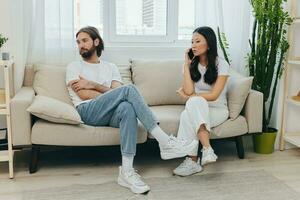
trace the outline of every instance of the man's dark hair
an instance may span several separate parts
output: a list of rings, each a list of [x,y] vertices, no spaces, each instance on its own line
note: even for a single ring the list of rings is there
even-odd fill
[[[90,26],[88,26],[81,28],[76,34],[76,39],[78,35],[78,34],[82,32],[86,33],[91,37],[93,41],[97,39],[99,39],[99,44],[96,48],[98,58],[99,57],[101,56],[102,52],[104,49],[104,43],[100,35],[98,30],[94,27]]]
[[[208,45],[207,55],[208,63],[206,72],[204,75],[204,82],[210,85],[212,85],[216,80],[218,75],[217,64],[219,63],[216,63],[218,55],[217,50],[217,41],[216,36],[212,28],[204,26],[203,27],[199,27],[194,30],[193,33],[198,33],[202,35],[206,40]],[[190,68],[191,79],[195,82],[197,82],[201,79],[201,75],[198,68],[199,60],[199,56],[196,56],[192,61]]]

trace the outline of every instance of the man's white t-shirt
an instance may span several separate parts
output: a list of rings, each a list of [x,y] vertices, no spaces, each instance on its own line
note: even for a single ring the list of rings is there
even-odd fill
[[[118,69],[116,65],[102,60],[98,63],[94,64],[95,63],[89,63],[82,60],[78,61],[75,61],[71,63],[67,66],[66,73],[66,84],[68,85],[69,82],[76,79],[79,79],[79,75],[80,75],[84,78],[91,81],[96,82],[107,87],[111,87],[111,84],[113,80],[118,81],[122,83],[122,80]],[[86,101],[81,100],[79,96],[74,92],[72,88],[68,86],[68,88],[69,94],[74,105],[76,107],[82,103],[90,101],[91,100],[84,100]]]
[[[214,85],[210,85],[204,82],[204,75],[207,69],[206,66],[204,66],[199,63],[198,67],[199,71],[201,74],[201,79],[197,82],[194,85],[195,89],[195,93],[207,93],[211,91],[213,86]],[[213,101],[210,101],[209,104],[211,106],[227,106],[227,100],[226,96],[227,92],[227,81],[225,86],[217,100]],[[222,75],[229,76],[229,66],[227,62],[224,59],[218,58],[217,62],[218,76]]]

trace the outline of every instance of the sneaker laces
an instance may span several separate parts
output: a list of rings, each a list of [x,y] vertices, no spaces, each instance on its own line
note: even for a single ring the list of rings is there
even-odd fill
[[[182,146],[186,143],[186,140],[181,138],[181,139],[178,138],[173,135],[170,135],[168,142],[168,145],[173,147],[174,146],[178,145],[178,143],[181,147]]]
[[[141,186],[145,185],[145,183],[141,180],[141,176],[137,173],[137,170],[133,169],[131,170],[125,173],[127,174],[125,175],[129,176],[127,177],[133,180],[134,184]]]
[[[215,154],[213,149],[210,147],[208,148],[204,148],[201,150],[202,154],[202,159],[217,159],[217,155]]]
[[[187,168],[190,164],[190,163],[194,162],[191,158],[187,157],[186,158],[178,167],[179,168]]]
[[[201,150],[202,153],[205,153],[203,152],[207,153],[214,152],[214,150],[210,147],[206,147],[208,148],[203,147]]]

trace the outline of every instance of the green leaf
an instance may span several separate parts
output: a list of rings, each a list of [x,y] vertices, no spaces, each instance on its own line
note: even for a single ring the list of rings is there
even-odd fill
[[[247,67],[249,70],[251,76],[254,76],[252,88],[261,92],[264,94],[263,121],[263,131],[267,130],[269,126],[278,80],[281,76],[284,70],[284,64],[289,46],[287,39],[287,29],[291,24],[293,20],[290,16],[288,12],[285,11],[283,7],[285,0],[249,0],[252,6],[252,10],[255,20],[253,24],[253,30],[251,39],[248,41],[251,49],[250,53],[248,53],[246,58],[247,62]],[[270,106],[266,106],[267,102],[270,102]]]

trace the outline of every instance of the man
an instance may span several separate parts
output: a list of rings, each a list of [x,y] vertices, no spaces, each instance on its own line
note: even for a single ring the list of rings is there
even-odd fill
[[[84,123],[93,126],[108,126],[120,128],[120,138],[122,158],[122,164],[119,168],[118,184],[131,189],[135,193],[144,193],[149,191],[150,187],[141,180],[139,175],[135,171],[133,167],[133,161],[136,151],[137,129],[138,123],[137,119],[139,119],[148,132],[153,135],[159,144],[162,159],[170,159],[185,156],[196,147],[198,143],[196,140],[187,145],[183,140],[179,140],[173,136],[169,136],[157,125],[157,121],[140,94],[133,84],[122,86],[122,82],[120,74],[116,65],[99,59],[104,48],[104,44],[96,28],[88,26],[80,29],[76,35],[76,40],[82,60],[70,63],[67,68],[66,77],[66,81],[71,98]]]

